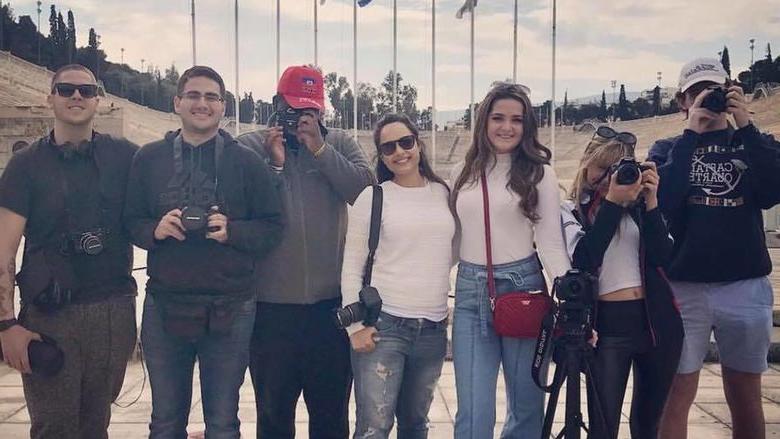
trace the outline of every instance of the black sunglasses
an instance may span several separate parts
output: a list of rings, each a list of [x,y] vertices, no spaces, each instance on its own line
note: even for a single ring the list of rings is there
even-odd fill
[[[68,83],[55,83],[52,91],[63,97],[69,98],[73,96],[77,89],[81,97],[87,99],[96,97],[98,94],[98,86],[94,84],[82,84],[80,85]]]
[[[389,156],[395,153],[397,147],[396,145],[400,146],[403,150],[409,150],[413,149],[416,144],[416,137],[413,135],[409,135],[400,138],[396,140],[383,143],[378,145],[378,149],[384,156]]]
[[[615,138],[619,142],[627,146],[631,147],[635,146],[637,142],[637,138],[633,133],[627,132],[617,132],[609,126],[604,125],[599,127],[594,134],[593,138],[595,139],[596,136],[606,139],[611,139]]]

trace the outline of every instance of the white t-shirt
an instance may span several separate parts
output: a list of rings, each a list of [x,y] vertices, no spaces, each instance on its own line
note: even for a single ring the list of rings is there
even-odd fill
[[[507,187],[511,162],[511,154],[496,154],[496,166],[488,171],[487,178],[489,198],[491,229],[492,260],[494,265],[512,262],[529,257],[534,253],[535,242],[543,264],[550,280],[562,275],[571,267],[561,232],[560,209],[560,197],[557,178],[552,167],[545,164],[543,179],[537,184],[538,198],[536,209],[539,220],[535,225],[522,212],[519,205],[520,196]],[[474,185],[465,184],[458,192],[456,210],[460,220],[462,233],[459,254],[461,260],[481,265],[487,265],[482,190],[479,178]],[[453,169],[450,180],[453,185],[463,166],[463,163]]]
[[[433,321],[440,321],[447,317],[447,296],[450,286],[449,275],[452,264],[452,244],[455,231],[455,221],[448,206],[449,191],[441,184],[430,182],[423,187],[402,187],[391,181],[383,182],[383,207],[379,240],[373,268],[371,285],[377,289],[383,301],[382,310],[394,316],[406,318],[423,318]],[[341,280],[343,304],[347,305],[358,300],[358,294],[362,286],[363,271],[368,251],[368,242],[373,194],[373,188],[369,186],[358,197],[354,204],[348,208],[348,223]],[[362,328],[362,323],[356,323],[347,328],[349,335]]]

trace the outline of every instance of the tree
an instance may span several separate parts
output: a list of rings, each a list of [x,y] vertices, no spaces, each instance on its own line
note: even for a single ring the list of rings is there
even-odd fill
[[[265,102],[261,99],[257,101],[255,106],[256,120],[259,124],[267,125],[269,117],[273,112],[273,105],[269,102]]]
[[[357,88],[358,119],[359,125],[365,129],[369,129],[373,124],[372,116],[375,110],[375,103],[378,93],[376,88],[372,85],[368,83],[359,82]]]
[[[100,67],[99,44],[99,37],[95,32],[94,28],[89,28],[88,46],[88,50],[90,57],[90,62],[84,64],[91,66],[90,68],[97,79],[100,79]]]
[[[731,77],[730,63],[730,59],[728,49],[725,45],[721,54],[721,63],[726,71],[728,75],[728,77]]]
[[[565,119],[568,114],[568,91],[566,90],[565,92],[563,105],[562,106],[560,110],[561,115],[560,120],[562,125],[566,125],[566,121]]]
[[[471,110],[473,106],[474,111],[477,112],[478,110],[479,103],[474,103],[474,104],[466,109],[463,116],[461,120],[463,121],[465,129],[470,131],[471,127]]]
[[[56,44],[59,49],[58,57],[59,65],[60,67],[67,64],[71,55],[69,52],[68,32],[67,26],[66,26],[62,15],[59,11],[57,14],[57,33],[55,34]]]
[[[352,94],[349,90],[349,83],[345,76],[340,76],[335,72],[330,72],[325,77],[325,87],[326,93],[336,116],[336,124],[342,128],[349,128],[349,124],[353,120],[347,114],[347,92],[349,92],[349,100],[352,101]],[[352,102],[348,106],[353,107]]]
[[[398,112],[406,114],[413,122],[419,118],[419,112],[416,106],[417,94],[417,90],[415,86],[411,85],[404,85],[402,75],[396,71],[397,90],[398,92],[397,100]],[[378,95],[377,106],[377,110],[380,116],[393,112],[393,71],[391,70],[386,75],[381,85]]]
[[[173,62],[169,68],[165,70],[165,79],[170,82],[176,85],[178,81],[180,76],[178,71],[174,63]]]
[[[245,93],[243,98],[239,101],[240,119],[240,123],[252,123],[255,119],[255,103],[251,91],[249,94]]]
[[[431,106],[429,106],[420,113],[420,117],[418,125],[420,130],[433,130],[433,111]]]
[[[617,113],[617,117],[621,120],[628,120],[629,114],[628,102],[626,98],[625,85],[621,83],[618,101]]]
[[[49,21],[50,29],[48,41],[49,43],[49,48],[51,56],[49,65],[48,66],[50,70],[56,70],[60,67],[58,64],[58,56],[61,52],[61,48],[57,47],[57,40],[56,36],[58,32],[57,14],[55,5],[50,5],[50,14]]]
[[[607,121],[608,116],[608,112],[606,100],[606,95],[604,89],[602,92],[601,102],[599,108],[598,118],[602,121]]]
[[[766,52],[766,58],[770,63],[774,60],[772,59],[771,46],[769,42],[767,43]]]

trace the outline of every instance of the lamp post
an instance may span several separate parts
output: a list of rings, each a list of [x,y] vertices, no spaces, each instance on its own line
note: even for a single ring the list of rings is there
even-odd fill
[[[751,53],[750,68],[750,89],[752,90],[753,87],[755,82],[754,79],[754,70],[753,66],[754,62],[754,44],[755,40],[756,39],[752,38],[749,40]]]
[[[617,81],[615,80],[611,80],[610,82],[613,90],[613,100],[612,104],[613,108],[612,115],[612,122],[614,122],[616,115],[616,86]]]
[[[41,8],[42,2],[41,0],[37,0],[37,30],[36,34],[37,40],[37,55],[38,65],[41,65],[41,41],[40,34],[41,36],[40,27],[40,18],[42,10]]]

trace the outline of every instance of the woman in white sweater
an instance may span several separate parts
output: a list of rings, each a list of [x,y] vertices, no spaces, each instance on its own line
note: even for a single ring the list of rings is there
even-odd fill
[[[378,247],[375,256],[371,285],[377,289],[383,301],[381,314],[375,326],[366,326],[360,321],[347,328],[350,338],[357,410],[357,420],[354,438],[387,438],[393,426],[394,418],[398,419],[398,438],[427,438],[428,422],[427,415],[432,401],[435,385],[440,375],[446,351],[447,337],[447,299],[450,269],[452,265],[452,244],[456,228],[455,221],[448,205],[449,191],[443,180],[435,175],[428,162],[416,127],[405,115],[390,114],[379,121],[374,132],[374,140],[377,147],[377,177],[383,191],[383,207]],[[362,285],[363,271],[367,257],[373,189],[368,186],[350,208],[341,281],[344,305],[356,302]]]
[[[542,436],[544,394],[532,381],[531,364],[536,340],[498,336],[494,328],[487,282],[487,257],[482,182],[487,182],[491,231],[493,270],[498,297],[504,292],[544,290],[545,281],[534,246],[538,249],[548,276],[552,279],[565,273],[570,266],[561,231],[558,184],[553,168],[549,165],[550,151],[537,140],[536,118],[525,88],[515,84],[500,84],[493,88],[478,107],[472,144],[466,155],[464,164],[455,168],[452,175],[453,189],[452,202],[462,229],[462,238],[459,250],[460,260],[456,288],[453,335],[453,349],[458,405],[454,437],[475,439],[492,438],[496,415],[496,385],[499,365],[503,365],[507,396],[506,417],[501,438],[534,438]]]

